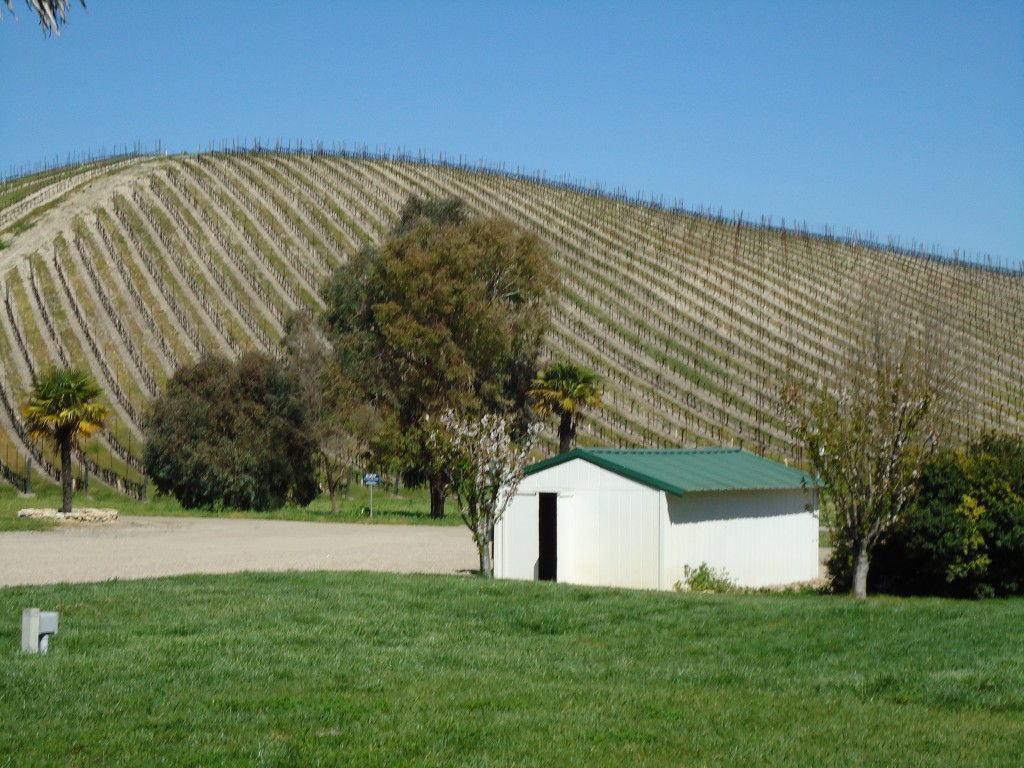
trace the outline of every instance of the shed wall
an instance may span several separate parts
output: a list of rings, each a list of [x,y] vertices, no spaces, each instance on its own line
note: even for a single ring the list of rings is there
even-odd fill
[[[703,562],[716,569],[724,569],[736,585],[751,587],[772,586],[814,580],[818,575],[818,524],[817,509],[804,510],[812,498],[803,491],[797,490],[693,493],[680,497],[668,496],[669,525],[665,541],[665,583],[669,586],[684,579],[684,566],[697,567]]]
[[[657,589],[660,585],[660,533],[664,506],[659,492],[584,461],[575,460],[524,478],[518,492],[495,531],[495,574],[500,578],[535,579],[538,550],[538,493],[558,493],[558,582]]]
[[[526,493],[521,490],[510,503],[505,513],[495,526],[494,539],[494,563],[495,577],[502,578],[533,580],[538,577],[537,566],[539,556],[538,497],[536,493]]]

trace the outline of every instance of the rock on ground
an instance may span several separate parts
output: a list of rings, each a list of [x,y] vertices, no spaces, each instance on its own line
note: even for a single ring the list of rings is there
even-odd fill
[[[118,511],[114,509],[84,508],[73,508],[66,516],[56,509],[36,508],[20,510],[16,517],[25,518],[49,520],[94,523],[113,523],[118,519]]]

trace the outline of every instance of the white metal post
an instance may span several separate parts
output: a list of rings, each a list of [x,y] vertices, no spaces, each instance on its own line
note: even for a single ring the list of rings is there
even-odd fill
[[[39,653],[39,635],[40,609],[36,608],[24,608],[22,618],[22,651],[29,653]]]

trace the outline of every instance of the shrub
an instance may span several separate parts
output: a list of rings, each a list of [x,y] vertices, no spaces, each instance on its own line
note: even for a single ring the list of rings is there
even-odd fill
[[[276,508],[289,501],[305,506],[317,495],[313,463],[314,446],[307,424],[307,404],[303,402],[297,381],[276,361],[263,354],[249,352],[234,363],[219,357],[208,357],[194,365],[181,367],[167,384],[166,391],[153,402],[146,420],[144,463],[159,492],[173,494],[185,508],[230,508],[262,510]]]
[[[927,464],[922,475],[920,495],[911,515],[892,531],[873,557],[869,578],[874,590],[903,595],[932,595],[975,598],[1024,594],[1024,437],[987,434],[961,452],[941,451]]]
[[[706,562],[702,562],[696,569],[684,564],[684,579],[680,582],[676,582],[674,588],[678,591],[684,591],[722,593],[736,591],[736,585],[728,576],[727,572],[723,569],[713,569]]]

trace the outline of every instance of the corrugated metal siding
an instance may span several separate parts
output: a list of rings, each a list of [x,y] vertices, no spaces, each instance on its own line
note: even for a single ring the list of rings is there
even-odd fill
[[[569,505],[559,498],[559,580],[571,583],[657,589],[659,570],[658,535],[659,526],[657,517],[659,492],[584,461],[572,461],[552,469],[554,482],[547,481],[544,488],[577,489]],[[563,517],[563,509],[572,510]]]
[[[703,562],[716,569],[724,569],[736,585],[751,587],[771,586],[814,580],[818,574],[818,521],[816,513],[803,511],[811,496],[799,491],[761,491],[704,493],[668,498],[669,526],[666,534],[664,583],[667,587],[684,578],[684,566],[697,567]]]
[[[659,587],[659,545],[658,492],[642,486],[602,493],[599,503],[600,585],[655,589]]]
[[[538,557],[537,536],[538,496],[532,494],[558,492],[558,578],[561,582],[594,585],[658,588],[660,567],[659,538],[660,492],[584,461],[571,461],[525,478],[519,488],[519,493],[496,531],[496,575],[508,578],[531,578]]]
[[[537,577],[536,568],[538,557],[538,496],[534,494],[525,495],[517,494],[510,504],[504,515],[495,528],[494,552],[495,556],[495,577],[502,578],[533,580]]]

